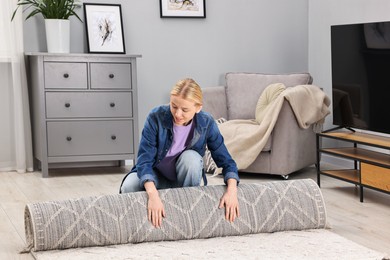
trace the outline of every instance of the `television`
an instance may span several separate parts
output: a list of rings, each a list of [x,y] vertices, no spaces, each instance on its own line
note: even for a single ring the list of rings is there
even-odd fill
[[[332,96],[333,124],[342,128],[359,129],[390,134],[390,22],[380,22],[376,23],[368,23],[335,25],[331,26],[331,58],[332,80]]]

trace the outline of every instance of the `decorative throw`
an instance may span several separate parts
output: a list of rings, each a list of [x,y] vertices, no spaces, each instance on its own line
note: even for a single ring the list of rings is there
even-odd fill
[[[37,251],[80,247],[97,246],[154,241],[179,240],[229,236],[292,230],[316,229],[325,227],[327,222],[324,201],[320,190],[316,183],[309,179],[278,182],[267,182],[256,184],[239,184],[238,189],[238,196],[240,208],[240,217],[231,223],[224,219],[224,209],[218,209],[219,201],[226,189],[225,185],[192,187],[160,190],[160,196],[165,206],[166,216],[163,220],[162,228],[154,228],[147,218],[147,196],[145,192],[87,197],[58,201],[51,201],[28,204],[25,210],[25,227],[28,250]]]
[[[211,155],[211,153],[206,144],[205,154],[203,159],[204,163],[204,169],[206,173],[215,173],[216,169],[218,168]],[[217,125],[219,125],[228,121],[226,119],[222,117],[216,120]],[[215,175],[217,175],[216,173]]]
[[[259,111],[256,111],[256,118],[260,118],[259,114],[265,112],[262,116],[262,120],[258,122],[255,120],[230,120],[218,126],[224,138],[225,144],[232,157],[236,162],[239,170],[245,169],[253,163],[260,153],[266,144],[269,137],[275,125],[282,107],[284,100],[288,101],[295,115],[298,125],[302,128],[306,129],[312,126],[321,125],[326,117],[330,112],[329,108],[330,102],[329,98],[319,87],[312,85],[300,85],[293,87],[289,87],[282,91],[280,89],[282,84],[276,85],[272,84],[265,89],[264,92],[267,93],[267,88],[269,87],[273,88],[276,87],[276,94],[272,94],[273,99],[266,107],[262,106],[258,106]],[[217,172],[221,171],[218,168]]]
[[[270,108],[273,108],[268,104],[271,104],[286,88],[285,84],[280,83],[276,83],[268,86],[267,86],[261,94],[258,100],[256,107],[255,114],[255,118],[256,122],[260,123],[264,118]]]

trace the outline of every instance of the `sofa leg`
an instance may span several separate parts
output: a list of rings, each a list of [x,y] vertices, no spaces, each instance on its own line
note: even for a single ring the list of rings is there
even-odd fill
[[[281,175],[281,176],[284,180],[288,180],[289,176],[290,175]]]

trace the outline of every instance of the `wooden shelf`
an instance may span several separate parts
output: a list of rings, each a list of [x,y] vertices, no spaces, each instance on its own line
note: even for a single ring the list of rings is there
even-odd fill
[[[385,154],[365,149],[359,148],[328,148],[324,149],[321,149],[321,152],[335,155],[340,156],[351,159],[370,162],[380,166],[389,167],[390,169],[390,156]]]
[[[369,188],[390,194],[390,152],[381,152],[370,150],[369,147],[379,148],[390,151],[390,138],[386,137],[369,134],[354,132],[326,132],[317,134],[317,182],[320,187],[320,179],[321,175],[325,175],[358,185],[360,188],[360,201],[363,202],[363,187]],[[346,158],[355,162],[355,169],[321,170],[320,159],[322,153],[338,157]],[[349,143],[353,143],[353,147],[321,148],[321,138],[328,138],[335,139]],[[363,145],[368,146],[365,148],[359,147],[358,145]]]
[[[377,136],[369,134],[356,132],[330,132],[326,133],[321,133],[318,135],[325,137],[343,140],[344,141],[349,141],[354,143],[365,144],[371,146],[380,147],[386,149],[390,149],[390,139],[389,137]]]
[[[344,170],[324,170],[320,173],[331,177],[335,177],[340,179],[344,179],[349,181],[353,183],[359,183],[359,174],[358,170],[352,169],[348,169]]]

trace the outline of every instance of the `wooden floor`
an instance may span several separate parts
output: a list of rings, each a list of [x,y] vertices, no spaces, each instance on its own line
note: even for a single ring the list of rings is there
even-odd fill
[[[0,172],[0,259],[34,259],[30,254],[17,254],[25,246],[24,223],[24,208],[27,203],[50,200],[60,200],[85,196],[117,193],[122,177],[129,169],[113,167],[102,168],[68,169],[52,170],[49,178],[42,178],[39,172],[20,174],[13,172]],[[360,204],[358,189],[354,185],[324,176],[321,180],[322,191],[326,203],[328,219],[332,231],[355,242],[375,250],[390,254],[390,195],[371,190],[365,189],[365,202]],[[278,176],[271,176],[248,174],[240,174],[242,183],[250,183],[268,181],[284,181]],[[290,179],[310,178],[316,180],[316,172],[314,167],[309,167],[291,175]],[[219,177],[208,177],[209,185],[223,184],[223,179]]]

